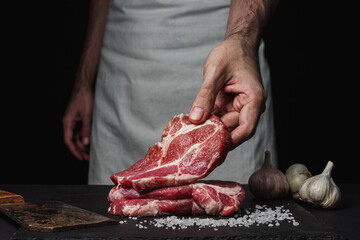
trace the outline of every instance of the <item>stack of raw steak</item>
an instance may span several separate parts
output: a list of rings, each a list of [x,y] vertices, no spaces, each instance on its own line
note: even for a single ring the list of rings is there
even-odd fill
[[[226,216],[238,210],[238,206],[245,198],[245,194],[241,185],[235,182],[215,181],[196,181],[206,176],[224,161],[231,143],[230,135],[227,128],[218,117],[211,115],[203,124],[195,125],[190,122],[188,115],[180,114],[173,118],[164,129],[161,141],[150,147],[145,157],[124,171],[112,175],[111,180],[117,185],[111,189],[108,199],[111,203],[108,211],[112,214],[130,216],[151,216],[193,214],[206,214]]]

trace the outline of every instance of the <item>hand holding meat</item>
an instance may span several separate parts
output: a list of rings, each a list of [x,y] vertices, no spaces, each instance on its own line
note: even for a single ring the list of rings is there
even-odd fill
[[[231,131],[231,137],[233,144],[233,149],[249,138],[255,133],[256,127],[261,114],[265,111],[265,106],[266,94],[261,82],[257,58],[256,51],[251,51],[247,52],[239,46],[240,42],[236,39],[229,38],[211,51],[206,61],[204,69],[204,80],[201,88],[194,101],[190,111],[190,120],[194,123],[203,123],[211,113],[219,116],[224,123]]]
[[[203,84],[194,102],[190,111],[190,120],[194,123],[200,123],[204,122],[211,112],[218,115],[228,128],[232,130],[231,135],[234,148],[251,137],[255,132],[260,116],[265,110],[266,93],[262,85],[259,67],[258,56],[258,50],[263,28],[267,20],[276,8],[277,1],[231,1],[230,10],[227,25],[225,40],[210,52],[206,61],[204,69],[204,79]]]

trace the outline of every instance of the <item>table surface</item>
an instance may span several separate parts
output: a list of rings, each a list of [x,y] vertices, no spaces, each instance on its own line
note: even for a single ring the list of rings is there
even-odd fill
[[[360,216],[360,183],[337,183],[342,193],[342,201],[338,208],[330,210],[316,208],[306,205],[300,205],[311,213],[321,223],[331,228],[352,240],[359,239],[360,233],[360,229],[358,223],[358,216]],[[62,192],[71,192],[75,194],[78,192],[86,192],[90,197],[92,193],[104,192],[104,198],[112,186],[88,185],[0,185],[0,189],[22,195],[26,202],[36,202],[45,201],[51,199],[53,196]],[[12,221],[4,215],[0,215],[0,239],[10,239],[20,227],[18,224]]]

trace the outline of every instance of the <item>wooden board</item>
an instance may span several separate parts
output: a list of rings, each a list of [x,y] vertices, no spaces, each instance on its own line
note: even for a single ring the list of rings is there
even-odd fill
[[[55,232],[73,229],[85,228],[117,224],[119,222],[96,213],[91,212],[84,209],[73,206],[60,201],[47,201],[49,202],[31,203],[25,203],[27,202],[0,205],[0,211],[18,223],[29,231],[38,232]]]
[[[17,194],[12,193],[2,190],[0,190],[0,205],[2,204],[13,203],[24,202],[24,198],[21,196]]]

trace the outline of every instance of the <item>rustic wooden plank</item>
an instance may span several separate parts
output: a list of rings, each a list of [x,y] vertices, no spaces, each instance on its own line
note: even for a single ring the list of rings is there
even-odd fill
[[[75,229],[84,228],[116,224],[119,222],[114,220],[92,212],[58,201],[47,201],[49,202],[31,203],[19,203],[0,205],[0,211],[18,223],[26,229],[35,232],[55,232]]]
[[[2,190],[0,190],[0,204],[15,203],[24,202],[24,198],[20,195],[12,193]]]

